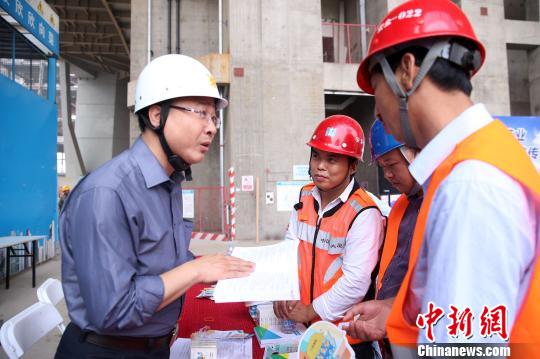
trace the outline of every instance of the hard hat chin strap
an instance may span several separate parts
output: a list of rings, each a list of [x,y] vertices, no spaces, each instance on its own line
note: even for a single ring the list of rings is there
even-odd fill
[[[185,177],[186,181],[192,181],[191,169],[189,164],[179,156],[173,153],[168,144],[165,138],[164,131],[160,129],[160,132],[156,131],[158,135],[161,145],[167,157],[168,161],[173,168],[175,172],[184,172]]]
[[[184,172],[185,180],[188,181],[192,181],[192,178],[190,164],[186,162],[183,158],[173,153],[165,137],[164,130],[165,126],[168,116],[170,108],[168,102],[164,102],[166,103],[161,104],[160,119],[160,123],[159,127],[154,127],[150,126],[158,136],[161,146],[167,157],[169,163],[173,168],[175,172]]]
[[[406,145],[412,148],[419,148],[411,129],[408,111],[408,99],[417,88],[431,68],[436,59],[440,56],[441,52],[448,44],[448,40],[442,40],[433,44],[426,56],[422,62],[419,72],[416,77],[410,90],[405,93],[402,88],[398,85],[395,75],[390,66],[385,56],[381,53],[375,54],[374,57],[376,61],[380,64],[385,78],[391,89],[399,98],[400,103],[399,106],[401,127],[404,133],[404,141]]]

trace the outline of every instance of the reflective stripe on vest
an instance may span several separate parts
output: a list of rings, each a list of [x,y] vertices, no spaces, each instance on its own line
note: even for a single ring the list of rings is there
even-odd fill
[[[536,170],[522,147],[509,132],[507,128],[499,121],[495,120],[488,125],[477,131],[458,144],[452,153],[435,171],[432,176],[419,213],[411,246],[411,252],[408,270],[393,306],[387,324],[387,331],[390,341],[394,344],[409,346],[414,346],[418,337],[418,328],[406,321],[403,315],[406,297],[409,291],[411,277],[421,248],[431,203],[439,185],[450,173],[457,164],[463,161],[474,159],[490,164],[506,174],[532,193],[537,204],[540,204],[540,176]],[[538,259],[538,242],[540,238],[536,238],[537,248],[535,261],[528,290],[523,300],[510,335],[510,343],[512,347],[512,356],[527,358],[540,357],[540,304],[540,265]],[[528,345],[514,346],[515,343],[536,343],[536,345]]]
[[[409,202],[406,195],[402,194],[394,204],[389,215],[387,223],[387,227],[383,250],[381,257],[377,283],[377,291],[379,291],[382,285],[382,281],[385,273],[394,255],[397,248],[399,228],[407,208],[408,208]]]
[[[342,269],[343,254],[345,249],[347,233],[358,214],[367,207],[377,207],[375,203],[363,189],[359,188],[330,216],[319,218],[315,206],[315,202],[312,193],[315,184],[311,183],[302,188],[300,200],[303,206],[298,210],[298,236],[300,240],[299,249],[299,271],[301,300],[304,305],[311,304],[312,263],[315,254],[316,261],[313,273],[313,298],[317,298],[329,290],[343,274]],[[354,341],[349,338],[349,342],[360,342]],[[317,318],[314,322],[321,319]]]

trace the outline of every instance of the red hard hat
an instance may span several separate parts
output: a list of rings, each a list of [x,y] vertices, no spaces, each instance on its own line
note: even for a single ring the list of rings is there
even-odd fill
[[[307,145],[323,151],[340,154],[356,158],[362,160],[364,149],[364,143],[365,139],[363,131],[359,123],[352,118],[344,115],[333,115],[320,122]]]
[[[370,61],[375,54],[388,51],[393,47],[421,39],[441,37],[460,38],[466,39],[477,47],[480,52],[481,60],[478,67],[473,70],[475,74],[485,60],[485,48],[477,38],[469,21],[460,8],[449,0],[412,0],[404,3],[390,11],[377,27],[369,46],[368,54],[361,63],[357,73],[357,82],[361,89],[370,94],[374,92],[370,82]]]

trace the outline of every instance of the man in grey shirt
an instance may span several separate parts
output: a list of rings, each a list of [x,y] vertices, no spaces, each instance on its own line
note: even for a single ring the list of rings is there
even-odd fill
[[[223,255],[204,256],[194,260],[188,249],[191,229],[183,222],[181,182],[185,179],[191,179],[190,165],[202,161],[220,124],[215,112],[228,104],[220,95],[214,79],[205,67],[194,59],[181,55],[166,55],[156,59],[144,68],[137,82],[135,107],[142,133],[131,148],[106,163],[87,176],[73,189],[60,215],[60,236],[62,248],[62,282],[71,322],[68,326],[57,349],[56,358],[115,358],[119,356],[133,358],[168,358],[170,341],[181,310],[183,294],[195,283],[245,276],[253,271],[254,263]]]
[[[391,135],[385,132],[382,122],[377,118],[371,128],[370,137],[372,160],[377,162],[382,169],[385,177],[395,189],[403,193],[393,206],[389,216],[378,276],[377,285],[376,299],[360,303],[353,307],[345,316],[344,320],[352,320],[355,314],[360,314],[359,319],[351,322],[348,327],[348,333],[354,338],[365,340],[379,340],[381,345],[381,351],[386,359],[392,357],[388,341],[384,340],[386,336],[386,321],[391,307],[407,271],[409,262],[411,243],[418,214],[423,198],[423,192],[409,171],[408,166],[417,154],[417,150],[410,148],[399,142]]]

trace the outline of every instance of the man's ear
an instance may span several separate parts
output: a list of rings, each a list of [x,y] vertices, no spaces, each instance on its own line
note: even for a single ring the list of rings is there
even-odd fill
[[[358,160],[354,159],[355,160],[350,160],[350,165],[349,167],[350,175],[352,175],[356,173],[358,166]]]
[[[399,67],[399,75],[398,79],[399,83],[406,93],[408,91],[412,88],[415,79],[419,71],[419,68],[416,64],[416,58],[412,53],[408,52],[402,56]]]
[[[161,107],[158,105],[152,105],[148,110],[148,118],[153,128],[159,128],[160,124]]]

